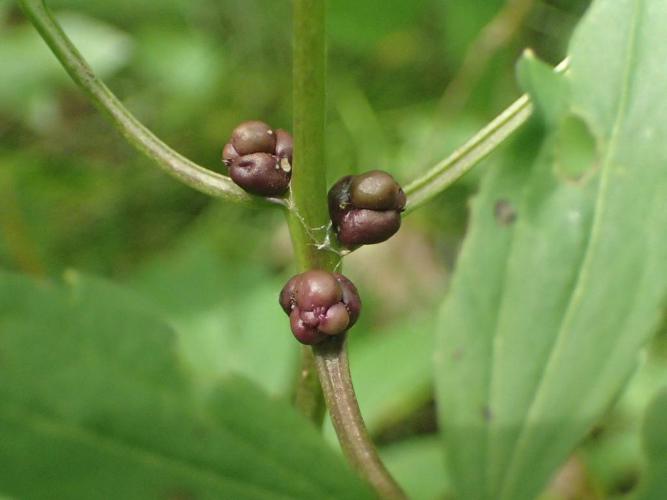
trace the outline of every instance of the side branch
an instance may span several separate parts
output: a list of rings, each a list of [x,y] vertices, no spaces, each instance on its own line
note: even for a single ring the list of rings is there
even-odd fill
[[[434,166],[422,176],[407,185],[404,189],[407,195],[406,214],[425,204],[443,191],[469,171],[478,163],[491,153],[528,120],[534,108],[528,96],[523,95],[471,139],[449,156]]]
[[[446,158],[435,165],[423,175],[407,185],[404,189],[408,197],[406,208],[406,213],[413,211],[431,200],[460,178],[503,143],[529,119],[533,111],[533,105],[528,95],[524,94],[468,141]],[[564,72],[568,66],[567,58],[554,69],[558,72]]]
[[[249,195],[233,183],[229,178],[198,165],[176,152],[159,139],[125,108],[120,101],[101,80],[97,78],[85,60],[63,31],[42,0],[18,0],[26,15],[71,77],[85,92],[93,102],[110,120],[132,146],[153,161],[166,172],[191,187],[206,194],[239,203],[263,203],[260,199]],[[272,202],[283,204],[283,200],[273,199]]]
[[[290,208],[287,212],[290,231],[300,271],[317,268],[333,271],[340,263],[339,255],[318,246],[311,233],[329,225],[327,201],[325,153],[326,94],[326,0],[293,0],[293,49],[294,169],[291,183]],[[406,497],[382,464],[361,418],[350,376],[345,345],[345,334],[329,338],[321,344],[313,347],[314,362],[329,410],[342,447],[348,459],[357,472],[371,484],[382,498],[398,499]],[[304,354],[296,401],[300,411],[318,424],[322,413],[317,404],[322,398],[312,379],[313,358]]]

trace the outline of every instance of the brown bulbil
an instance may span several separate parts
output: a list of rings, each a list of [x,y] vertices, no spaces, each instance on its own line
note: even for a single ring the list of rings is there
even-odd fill
[[[327,336],[340,334],[348,330],[357,320],[360,313],[361,301],[355,286],[346,278],[342,275],[321,270],[311,270],[291,278],[282,289],[279,300],[281,307],[289,315],[292,332],[299,342],[310,345],[319,343],[325,340]]]
[[[375,170],[359,175],[353,177],[350,184],[350,201],[354,207],[375,210],[403,210],[405,207],[406,198],[400,186],[389,173],[378,170]]]
[[[252,153],[261,153],[259,152],[274,154],[276,145],[276,134],[267,124],[261,121],[246,121],[237,126],[232,134],[231,143],[237,151],[239,155],[246,155]]]
[[[399,230],[401,222],[400,212],[393,210],[380,211],[364,209],[358,209],[349,211],[343,215],[338,226],[338,239],[347,247],[352,247],[366,244],[376,244],[385,241]]]
[[[222,160],[224,164],[228,167],[236,160],[240,157],[240,156],[234,147],[231,143],[227,143],[224,147],[222,153]]]
[[[293,149],[293,139],[291,135],[286,131],[282,129],[276,129],[276,139],[275,154],[280,158],[287,158],[290,164],[292,163]]]
[[[263,196],[281,196],[287,191],[291,177],[292,139],[289,133],[280,129],[274,132],[266,123],[259,121],[246,121],[239,125],[233,132],[231,139],[223,148],[222,159],[228,169],[230,176],[235,183],[248,192]]]
[[[399,184],[387,173],[376,169],[356,176],[347,176],[340,179],[329,191],[328,199],[330,216],[341,244],[348,248],[352,248],[365,244],[375,244],[386,240],[399,230],[401,222],[401,212],[405,209],[406,201],[406,196]]]
[[[229,168],[229,174],[233,181],[245,190],[251,193],[264,196],[274,196],[283,194],[289,184],[290,172],[286,172],[279,164],[277,157],[266,153],[254,153],[242,156],[232,162]]]

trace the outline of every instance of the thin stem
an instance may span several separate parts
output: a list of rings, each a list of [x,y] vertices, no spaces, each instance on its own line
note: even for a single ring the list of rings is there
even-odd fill
[[[317,368],[313,351],[310,347],[302,345],[300,366],[295,389],[294,400],[294,404],[304,416],[313,422],[318,427],[322,425],[325,413],[325,406],[324,399],[319,380]]]
[[[289,225],[300,270],[312,268],[333,269],[338,261],[337,256],[318,247],[326,237],[329,220],[326,196],[325,134],[326,94],[325,0],[294,0],[293,5],[293,99],[294,165],[291,183]]]
[[[499,146],[525,123],[533,113],[533,105],[528,95],[524,94],[467,142],[448,157],[438,163],[423,175],[405,187],[405,191],[408,197],[406,214],[412,211],[428,202],[460,178]],[[554,69],[562,73],[568,66],[567,58]]]
[[[325,143],[324,136],[326,107],[326,47],[324,30],[325,6],[323,1],[302,1],[294,1],[293,78],[293,125],[294,145],[293,172],[290,189],[289,207],[287,219],[299,271],[315,268],[333,270],[339,261],[336,255],[322,251],[319,245],[326,238],[328,219],[326,201],[326,188]],[[324,400],[317,376],[312,350],[305,346],[302,350],[301,363],[295,391],[295,405],[299,411],[320,427],[324,413]]]
[[[330,231],[326,199],[325,130],[326,98],[326,0],[293,0],[293,96],[294,164],[289,206],[287,213],[291,237],[300,270],[315,268],[334,270],[340,263],[340,256],[328,249],[326,244]],[[332,337],[313,349],[315,363],[328,408],[343,451],[351,464],[377,491],[384,498],[406,498],[382,464],[363,423],[350,377],[345,345],[345,335]],[[311,404],[320,399],[308,377],[301,377],[296,402],[301,412],[316,420],[318,413]],[[304,355],[302,369],[308,371],[312,365],[312,359]]]
[[[462,146],[456,150],[448,157],[438,163],[422,176],[407,185],[404,189],[408,197],[406,208],[406,214],[418,208],[432,199],[460,178],[499,146],[521,126],[525,123],[532,114],[533,106],[528,96],[523,95],[497,117]]]
[[[358,406],[351,380],[347,355],[345,345],[347,336],[341,335],[315,347],[316,361],[329,411],[343,451],[351,464],[375,489],[382,499],[404,499],[406,496],[384,466],[371,442]]]
[[[98,108],[105,114],[131,145],[154,162],[166,172],[192,188],[210,195],[239,203],[262,203],[261,199],[249,195],[233,183],[229,178],[198,165],[176,152],[160,140],[126,109],[120,101],[101,80],[97,78],[88,64],[63,31],[42,0],[18,0],[26,15],[74,81],[79,85]],[[270,199],[274,203],[285,204],[281,199]]]
[[[322,251],[319,245],[326,238],[328,218],[326,202],[326,188],[325,143],[324,135],[326,108],[326,52],[324,28],[325,16],[325,6],[322,0],[298,0],[294,2],[293,51],[293,124],[294,146],[293,170],[287,219],[299,271],[315,268],[332,270],[339,262],[335,255]],[[316,369],[312,351],[308,346],[302,349],[301,364],[295,390],[295,405],[299,411],[317,425],[321,425],[324,412],[324,400],[319,383],[316,379]]]

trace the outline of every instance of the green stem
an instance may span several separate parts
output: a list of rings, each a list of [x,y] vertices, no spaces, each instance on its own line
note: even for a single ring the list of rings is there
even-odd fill
[[[293,101],[294,161],[289,204],[288,224],[300,271],[312,268],[334,270],[340,263],[340,256],[324,245],[330,233],[327,203],[325,151],[326,85],[326,0],[293,0]],[[382,464],[362,420],[349,373],[344,335],[333,337],[313,349],[315,363],[326,402],[342,448],[350,463],[376,490],[383,498],[405,498],[404,494]],[[301,412],[316,421],[321,413],[313,404],[321,399],[308,374],[312,373],[312,358],[303,355],[302,374],[296,393],[296,402]]]
[[[423,175],[405,187],[405,191],[408,197],[406,209],[406,214],[427,203],[456,181],[503,143],[529,119],[533,111],[533,105],[528,95],[524,94],[467,142],[448,157],[438,163]],[[561,72],[566,70],[568,66],[567,58],[554,69]]]
[[[210,195],[239,203],[265,203],[262,199],[251,196],[234,184],[229,178],[198,165],[176,152],[160,140],[126,109],[120,101],[101,80],[97,78],[85,60],[63,31],[42,0],[18,0],[26,15],[74,81],[79,85],[98,108],[105,114],[131,145],[154,162],[166,172],[192,188]],[[271,198],[270,202],[284,204],[283,200]]]
[[[418,208],[431,200],[460,178],[499,146],[521,126],[531,116],[533,107],[528,95],[523,95],[491,122],[467,142],[448,157],[438,163],[422,176],[407,185],[404,189],[408,197],[405,214]]]
[[[286,214],[299,272],[314,268],[333,270],[341,262],[336,254],[322,250],[318,245],[327,237],[328,211],[326,204],[326,167],[324,163],[325,152],[326,84],[326,50],[324,30],[325,6],[323,1],[301,1],[294,1],[293,74],[293,131],[294,143],[293,172],[290,185],[289,209]],[[317,425],[321,425],[324,412],[324,401],[317,375],[312,350],[304,346],[295,392],[295,404],[298,410]]]
[[[346,335],[340,335],[314,348],[315,357],[330,415],[342,449],[349,462],[374,488],[381,499],[406,499],[406,495],[385,467],[371,441],[359,409],[351,379],[346,348]]]
[[[301,351],[301,358],[294,396],[294,405],[304,416],[310,420],[318,427],[322,425],[325,413],[325,405],[323,393],[320,385],[316,363],[312,348],[308,346],[302,346]]]
[[[293,5],[293,113],[294,165],[291,183],[289,225],[300,270],[312,268],[333,269],[340,260],[335,253],[323,251],[317,246],[326,238],[329,219],[326,198],[325,132],[326,98],[326,51],[324,26],[325,20],[325,0],[294,0]]]

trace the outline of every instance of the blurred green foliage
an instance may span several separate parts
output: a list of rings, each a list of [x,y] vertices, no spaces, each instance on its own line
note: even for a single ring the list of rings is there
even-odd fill
[[[190,191],[162,173],[128,147],[71,82],[12,0],[0,0],[0,264],[3,270],[58,280],[70,268],[116,281],[129,288],[166,319],[183,364],[201,389],[213,387],[222,379],[242,375],[263,388],[272,398],[288,398],[297,352],[274,296],[292,269],[289,241],[280,213],[243,210]],[[347,173],[382,167],[407,182],[453,150],[519,94],[513,64],[528,45],[543,59],[555,64],[564,56],[569,34],[588,5],[588,0],[550,0],[462,2],[455,0],[336,0],[330,2],[327,156],[330,182]],[[47,2],[95,70],[143,122],[175,149],[207,167],[221,171],[220,150],[236,123],[258,117],[277,127],[291,128],[291,57],[290,2],[286,0],[166,0],[162,2],[55,0]],[[351,356],[362,409],[374,436],[383,439],[388,465],[415,498],[440,498],[449,488],[436,443],[430,362],[435,305],[440,302],[467,225],[468,202],[487,166],[519,158],[516,147],[506,147],[425,209],[407,219],[400,234],[384,246],[359,250],[346,261],[346,273],[358,283],[365,300],[365,311],[351,338]],[[664,373],[665,354],[653,356],[649,375],[639,375],[620,405],[581,450],[584,465],[595,485],[595,498],[622,493],[636,482],[641,461],[637,399],[647,402]],[[517,22],[506,36],[479,38],[504,15]],[[385,375],[387,366],[401,367]]]
[[[3,199],[12,220],[2,222],[21,232],[12,238],[2,237],[0,257],[8,268],[17,268],[23,258],[51,275],[71,266],[114,277],[132,273],[138,263],[168,245],[198,216],[215,203],[167,179],[127,147],[76,89],[12,1],[0,1],[0,58],[4,72],[0,84],[0,155]],[[457,116],[434,112],[447,84],[457,72],[466,49],[503,2],[481,2],[473,8],[454,1],[383,2],[368,0],[331,2],[329,21],[330,52],[328,161],[331,180],[346,172],[382,167],[407,181],[453,148],[517,94],[511,63],[528,40],[539,50],[546,46],[555,60],[562,55],[567,36],[585,2],[536,2],[521,28],[506,45],[492,49],[492,60],[505,62],[502,72],[492,67],[476,83],[484,90]],[[234,125],[242,119],[260,117],[277,126],[290,128],[290,4],[287,0],[171,1],[159,3],[58,0],[47,2],[93,67],[132,110],[174,148],[211,168],[220,169],[219,150]],[[434,234],[462,234],[466,186],[443,198],[445,218],[413,223],[449,226]],[[543,17],[558,20],[559,31],[541,35],[544,26],[536,23]]]

